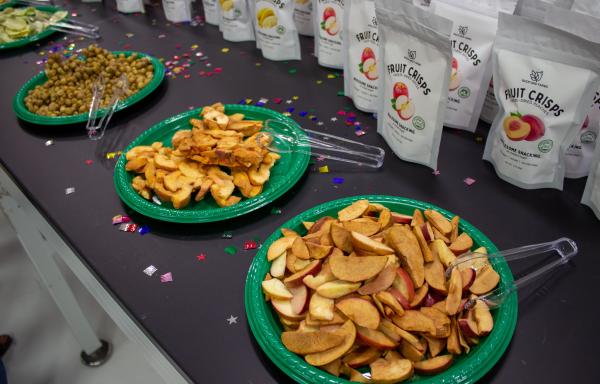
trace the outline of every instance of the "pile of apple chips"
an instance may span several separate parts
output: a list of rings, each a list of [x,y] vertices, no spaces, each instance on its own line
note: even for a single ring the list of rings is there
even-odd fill
[[[500,278],[486,258],[477,260],[478,268],[469,262],[457,263],[446,281],[445,270],[461,255],[473,248],[473,242],[467,233],[459,233],[459,217],[448,220],[436,210],[415,210],[413,216],[398,214],[379,204],[360,199],[338,212],[338,218],[324,217],[315,222],[303,222],[308,232],[303,236],[289,229],[282,229],[283,236],[271,245],[266,256],[272,265],[262,285],[267,300],[271,302],[285,329],[281,336],[282,342],[290,351],[302,355],[309,364],[320,367],[335,376],[344,375],[357,382],[368,382],[358,369],[369,366],[372,381],[389,383],[398,382],[411,378],[414,373],[429,375],[444,371],[452,364],[453,356],[465,353],[493,328],[493,318],[487,305],[479,299],[471,309],[464,309],[467,299],[485,294],[496,287]],[[485,248],[478,248],[476,252],[487,253]]]

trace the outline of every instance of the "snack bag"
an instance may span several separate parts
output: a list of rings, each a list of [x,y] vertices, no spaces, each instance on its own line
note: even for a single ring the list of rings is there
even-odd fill
[[[254,0],[218,0],[220,8],[220,29],[225,40],[234,42],[249,41],[253,41],[255,40],[253,23],[254,15],[250,13],[250,8],[248,2]]]
[[[166,19],[174,23],[188,22],[191,21],[191,0],[162,0],[163,6],[164,11]]]
[[[485,147],[484,159],[492,162],[499,177],[522,188],[551,188],[562,189],[565,170],[565,152],[582,125],[590,103],[600,83],[600,50],[598,45],[569,33],[523,17],[500,14],[498,31],[493,54],[493,74],[495,95],[499,106],[499,112],[492,125]]]
[[[475,0],[432,0],[431,8],[435,14],[454,21],[454,25],[451,37],[453,55],[447,107],[444,125],[450,127],[475,132],[491,77],[491,58],[492,48],[497,28],[497,18],[500,7],[500,1],[492,0],[485,1]]]
[[[489,124],[491,124],[493,120],[498,112],[498,105],[495,98],[493,86],[493,81],[491,79],[486,93],[485,98],[480,117],[480,121],[481,120]]]
[[[145,9],[144,7],[143,0],[116,0],[117,10],[123,13],[145,13]]]
[[[203,0],[203,7],[204,11],[205,19],[208,24],[215,25],[219,25],[219,8],[217,4],[217,0]]]
[[[319,65],[326,67],[339,69],[343,68],[342,34],[344,15],[343,16],[344,5],[344,0],[313,0],[313,16],[315,52],[315,56],[317,56]]]
[[[255,2],[255,12],[256,38],[264,57],[271,60],[301,60],[301,55],[299,37],[293,18],[294,6],[293,0],[250,0]]]
[[[599,18],[600,18],[600,2],[597,0],[574,0],[571,9],[572,11],[582,13]]]
[[[380,97],[378,116],[378,131],[399,158],[424,165],[437,170],[437,160],[443,127],[444,114],[446,110],[447,92],[450,75],[452,54],[449,37],[452,27],[451,21],[421,9],[411,4],[400,1],[394,2],[395,13],[385,6],[384,0],[376,0],[376,15],[379,27],[380,59],[378,63],[378,72],[381,78]]]
[[[356,108],[365,112],[376,112],[378,107],[379,87],[379,75],[377,71],[377,60],[380,59],[379,52],[379,37],[375,12],[375,0],[345,0],[344,19],[345,28],[342,32],[344,59],[344,94],[353,100]]]
[[[314,29],[312,16],[313,12],[313,4],[312,0],[294,0],[294,20],[299,34],[307,36],[314,36]]]
[[[593,211],[600,221],[600,146],[597,146],[589,175],[587,181],[581,203],[587,205],[592,208]]]
[[[543,22],[547,8],[552,6],[559,7],[565,9],[570,9],[573,2],[573,0],[519,0],[515,10],[515,15],[523,16],[536,21]]]

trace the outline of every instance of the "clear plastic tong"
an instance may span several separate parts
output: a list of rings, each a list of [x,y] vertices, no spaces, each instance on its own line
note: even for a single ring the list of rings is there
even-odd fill
[[[128,83],[126,75],[122,74],[117,83],[113,89],[113,94],[108,106],[108,110],[104,111],[100,111],[100,104],[102,100],[106,84],[104,77],[101,74],[94,83],[92,91],[92,98],[86,127],[88,134],[89,140],[98,140],[102,138],[111,118],[117,107],[119,102],[123,99],[127,92],[128,88]],[[103,113],[103,114],[98,122],[96,122],[99,114]]]
[[[375,169],[380,168],[383,163],[385,152],[382,148],[368,145],[336,136],[306,129],[304,131],[307,136],[299,135],[284,122],[279,120],[266,120],[264,128],[257,136],[257,142],[259,146],[268,148],[271,151],[278,153],[302,153],[317,156],[324,158],[354,164],[363,167],[373,168]]]
[[[514,292],[527,285],[541,276],[565,264],[579,252],[576,243],[572,240],[568,238],[560,238],[554,241],[543,243],[524,246],[491,254],[487,254],[471,252],[461,256],[454,261],[446,270],[446,278],[449,278],[453,268],[456,268],[462,265],[475,269],[476,276],[482,273],[490,265],[487,261],[501,258],[508,262],[532,257],[554,252],[558,253],[559,258],[521,277],[508,286],[499,287],[488,293],[475,299],[469,299],[465,305],[465,309],[469,309],[475,304],[476,300],[482,300],[491,308],[497,307],[503,304],[508,297]]]
[[[62,15],[60,19],[55,16],[61,12],[57,12],[50,18],[48,27],[58,31],[94,39],[100,38],[99,27],[95,25],[85,23],[72,19],[64,19]],[[33,6],[44,6],[53,5],[52,1],[48,0],[18,0],[18,3]]]

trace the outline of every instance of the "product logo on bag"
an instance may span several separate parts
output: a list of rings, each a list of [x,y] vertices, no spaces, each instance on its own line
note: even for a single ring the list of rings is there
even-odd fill
[[[543,71],[538,71],[532,70],[530,74],[530,77],[533,82],[538,83],[540,82],[543,76]]]
[[[461,37],[466,37],[466,36],[468,32],[468,26],[458,26],[458,32]]]
[[[417,60],[416,59],[416,51],[414,50],[410,50],[409,48],[408,52],[408,56],[411,61]]]
[[[378,24],[376,16],[373,16],[371,20],[371,24],[370,22],[369,27],[374,27],[375,29],[378,25]]]

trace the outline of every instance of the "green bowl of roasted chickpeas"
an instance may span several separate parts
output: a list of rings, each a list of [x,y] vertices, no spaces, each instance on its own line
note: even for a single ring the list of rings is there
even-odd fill
[[[129,51],[110,51],[91,44],[78,55],[65,58],[57,54],[49,56],[45,69],[30,80],[19,90],[13,100],[13,108],[17,116],[24,121],[41,125],[63,125],[87,122],[92,97],[94,84],[101,75],[105,85],[97,117],[101,117],[107,113],[113,92],[120,84],[121,75],[125,74],[128,84],[125,98],[117,104],[116,111],[126,108],[138,102],[155,90],[163,80],[165,71],[163,64],[156,58],[142,53]]]

